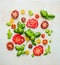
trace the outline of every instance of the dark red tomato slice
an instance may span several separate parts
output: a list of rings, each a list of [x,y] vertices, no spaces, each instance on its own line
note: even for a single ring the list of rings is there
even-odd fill
[[[11,14],[12,18],[17,19],[19,15],[19,12],[16,10],[14,10],[14,12],[13,10]]]
[[[39,55],[43,54],[43,46],[39,45],[40,46],[36,46],[33,50],[34,55],[37,56],[41,56]]]
[[[15,44],[19,44],[19,45],[23,43],[25,41],[24,37],[19,34],[15,34],[12,39]]]
[[[44,29],[48,28],[49,24],[47,21],[42,21],[41,26],[42,29]]]
[[[14,44],[12,42],[8,42],[7,45],[6,45],[8,50],[13,50],[14,48]]]
[[[37,28],[38,26],[38,20],[37,20],[33,18],[32,19],[28,19],[26,26],[30,28]]]

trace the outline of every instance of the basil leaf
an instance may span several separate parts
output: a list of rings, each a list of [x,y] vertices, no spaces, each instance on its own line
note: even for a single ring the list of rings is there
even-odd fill
[[[49,14],[48,15],[48,20],[51,20],[55,18],[55,15]]]
[[[55,15],[51,14],[48,14],[48,12],[44,10],[41,10],[40,13],[42,17],[46,19],[51,20],[55,18]]]
[[[48,15],[47,11],[43,10],[41,10],[40,13],[42,17],[47,18],[48,16]]]
[[[43,55],[46,56],[44,55],[48,55],[48,53],[44,53]]]

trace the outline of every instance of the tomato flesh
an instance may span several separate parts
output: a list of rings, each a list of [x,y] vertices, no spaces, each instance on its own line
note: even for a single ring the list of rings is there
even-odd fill
[[[8,42],[7,45],[6,45],[8,50],[13,50],[14,48],[14,44],[12,42]]]
[[[12,18],[17,19],[19,15],[19,12],[16,10],[14,10],[14,12],[13,10],[11,14]]]
[[[33,18],[32,19],[28,19],[26,26],[30,28],[37,28],[38,26],[38,20],[37,20]]]
[[[12,39],[15,44],[19,44],[19,45],[23,43],[25,41],[24,37],[19,34],[15,34]]]
[[[39,55],[43,54],[43,46],[39,45],[40,46],[36,46],[33,50],[34,55],[37,56],[41,56]]]
[[[42,21],[41,26],[42,29],[44,29],[48,28],[49,25],[47,21]]]

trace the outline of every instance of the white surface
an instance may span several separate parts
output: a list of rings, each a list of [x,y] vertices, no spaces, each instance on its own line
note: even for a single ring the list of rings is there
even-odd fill
[[[20,1],[22,0],[1,0],[0,3],[0,65],[60,65],[60,49],[59,51],[60,45],[60,0],[52,0],[54,1],[50,0],[51,1],[43,0],[44,1],[40,0],[38,1],[36,0],[35,1],[33,0],[30,1],[26,0],[22,1],[24,0]],[[26,56],[16,57],[16,51],[15,50],[11,51],[9,51],[6,49],[6,45],[7,41],[8,41],[6,37],[7,29],[8,29],[5,24],[8,20],[9,22],[10,17],[10,13],[13,9],[22,10],[20,9],[25,9],[27,11],[30,9],[34,11],[34,12],[38,12],[39,10],[44,9],[48,11],[50,13],[55,14],[56,18],[48,23],[50,23],[50,29],[54,30],[53,31],[53,33],[51,37],[49,38],[53,40],[52,44],[49,45],[51,45],[51,49],[52,53],[51,54],[47,56],[43,56],[31,58],[31,56]]]

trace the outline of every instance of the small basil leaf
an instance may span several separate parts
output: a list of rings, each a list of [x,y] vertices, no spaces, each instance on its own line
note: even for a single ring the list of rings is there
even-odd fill
[[[46,56],[44,55],[48,55],[48,53],[44,53],[43,55]]]

